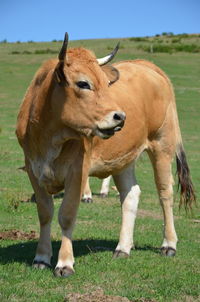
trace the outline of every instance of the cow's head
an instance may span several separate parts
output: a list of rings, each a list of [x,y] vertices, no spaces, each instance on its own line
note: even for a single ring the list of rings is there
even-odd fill
[[[119,79],[119,73],[117,69],[112,66],[106,65],[115,55],[119,46],[117,46],[113,52],[104,58],[98,59],[95,56],[91,51],[83,48],[76,48],[67,50],[68,36],[66,33],[65,38],[58,58],[59,60],[54,72],[55,87],[52,94],[52,104],[54,113],[59,117],[64,124],[84,135],[88,136],[92,136],[96,135],[102,138],[108,138],[121,129],[124,123],[125,118],[125,114],[114,102],[110,93],[111,86]]]

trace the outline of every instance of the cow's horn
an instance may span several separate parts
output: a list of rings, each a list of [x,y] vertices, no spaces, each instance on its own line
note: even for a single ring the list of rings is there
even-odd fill
[[[119,42],[113,51],[108,55],[102,58],[97,59],[99,65],[101,66],[106,64],[112,60],[116,54],[119,48],[120,42]]]
[[[63,44],[58,57],[60,61],[64,61],[67,49],[68,41],[68,34],[66,31],[64,38]]]

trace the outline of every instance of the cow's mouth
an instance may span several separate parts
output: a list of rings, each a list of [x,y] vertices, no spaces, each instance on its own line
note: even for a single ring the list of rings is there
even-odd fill
[[[95,134],[100,137],[104,139],[108,139],[109,138],[115,134],[115,132],[117,132],[121,130],[124,124],[124,121],[121,121],[117,126],[110,128],[103,128],[97,127],[95,132],[96,132]]]

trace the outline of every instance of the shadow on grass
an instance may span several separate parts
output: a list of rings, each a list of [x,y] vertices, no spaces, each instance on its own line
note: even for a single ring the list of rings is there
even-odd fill
[[[63,199],[64,197],[64,192],[60,192],[60,193],[54,195],[54,199]],[[106,196],[107,198],[112,197],[113,197],[117,196],[117,192],[112,191],[110,192],[109,192],[108,196]],[[94,196],[98,197],[102,199],[104,199],[104,197],[102,197],[102,194],[97,192],[92,192],[92,196]]]
[[[141,247],[139,246],[135,246],[135,250],[140,251],[144,251],[142,252],[148,251],[146,252],[150,251],[156,254],[160,254],[160,248],[151,246],[149,245],[145,245]]]
[[[25,263],[31,265],[34,257],[38,241],[29,241],[10,245],[6,247],[0,247],[0,264],[6,264],[14,262]],[[101,240],[96,240],[90,239],[92,240],[73,240],[73,246],[74,254],[75,258],[92,253],[102,252],[109,251],[113,252],[117,244],[117,241]],[[60,241],[52,241],[53,253],[54,255],[52,259],[52,264],[55,265],[57,260],[58,253],[60,246]]]
[[[29,242],[24,242],[10,245],[6,247],[0,247],[0,262],[2,265],[14,262],[25,263],[28,265],[31,265],[34,257],[37,245],[37,241],[27,241]],[[113,253],[117,245],[117,241],[111,240],[101,240],[89,239],[87,240],[74,240],[73,243],[74,257],[80,257],[92,253],[99,253],[107,251]],[[142,246],[136,246],[135,250],[145,252],[151,252],[159,254],[161,249],[147,245]],[[52,243],[53,251],[54,255],[52,259],[52,265],[55,266],[57,261],[58,252],[60,247],[60,241],[53,241]]]

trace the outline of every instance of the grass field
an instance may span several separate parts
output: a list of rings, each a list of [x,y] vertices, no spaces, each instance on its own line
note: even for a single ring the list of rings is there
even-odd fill
[[[76,259],[76,274],[68,279],[54,278],[50,270],[40,271],[32,269],[31,265],[36,247],[39,229],[35,203],[27,202],[33,192],[25,173],[17,169],[23,165],[23,155],[15,136],[15,126],[18,109],[26,89],[34,74],[42,61],[55,56],[61,45],[60,41],[48,43],[0,43],[0,301],[41,302],[51,301],[58,302],[71,301],[69,295],[89,293],[92,301],[110,301],[105,295],[126,297],[131,301],[163,301],[184,302],[200,301],[200,207],[194,207],[192,217],[186,217],[183,209],[179,214],[178,205],[178,193],[176,193],[176,200],[174,209],[176,230],[179,238],[178,249],[176,257],[168,259],[160,256],[159,250],[162,240],[163,221],[153,179],[152,169],[146,155],[142,156],[137,165],[137,176],[142,192],[135,232],[135,240],[136,248],[131,254],[129,259],[112,260],[112,253],[117,243],[120,226],[120,205],[115,192],[111,190],[109,197],[102,200],[94,194],[94,204],[81,204],[74,234],[74,251]],[[200,53],[174,52],[170,53],[148,53],[137,46],[154,42],[150,41],[136,41],[132,39],[121,39],[121,47],[117,56],[116,60],[142,58],[151,60],[164,70],[172,80],[175,89],[178,111],[184,144],[196,191],[197,199],[200,193],[200,172],[199,168],[200,132]],[[103,56],[111,50],[118,40],[91,40],[70,42],[70,46],[83,46],[94,50],[97,56]],[[57,221],[57,213],[60,203],[60,198],[55,198],[55,213],[52,230],[52,236],[54,253],[53,264],[55,265],[60,242],[60,231]],[[200,37],[192,37],[181,42],[200,45]],[[100,186],[100,180],[92,179],[92,188],[94,193],[98,193]],[[84,294],[72,301],[84,301]],[[165,37],[165,43],[171,43]],[[92,293],[96,291],[95,300]]]

